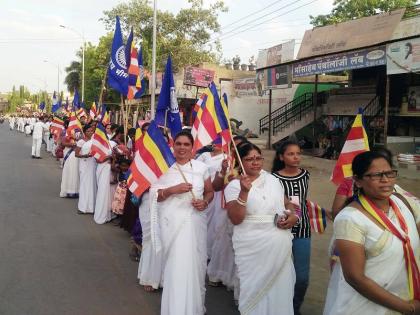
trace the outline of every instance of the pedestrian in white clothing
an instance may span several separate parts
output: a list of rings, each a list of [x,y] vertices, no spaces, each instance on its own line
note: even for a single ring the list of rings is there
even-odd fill
[[[48,118],[48,119],[45,123],[46,130],[45,128],[43,137],[46,144],[46,150],[47,152],[51,152],[52,149],[51,144],[50,138],[50,134],[51,118]]]
[[[40,155],[40,151],[41,147],[43,134],[45,129],[46,129],[46,126],[44,122],[44,118],[42,116],[39,121],[34,124],[32,138],[33,136],[32,149],[32,158],[34,158],[41,159]]]

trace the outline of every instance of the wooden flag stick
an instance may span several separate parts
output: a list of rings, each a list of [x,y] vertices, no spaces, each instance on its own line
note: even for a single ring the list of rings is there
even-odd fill
[[[186,177],[184,173],[180,168],[177,162],[176,165],[178,171],[179,171],[184,181],[184,182],[188,184],[190,182],[188,182]],[[195,199],[196,199],[195,195],[192,190],[190,192],[194,200]]]
[[[240,157],[238,151],[237,147],[234,141],[233,140],[232,138],[232,143],[234,147],[237,157],[238,162],[239,161],[242,171],[244,175],[247,175],[242,162]]]
[[[101,87],[99,98],[98,110],[100,108],[102,108],[103,100],[103,92],[105,87],[106,79],[108,72],[108,66],[107,68],[104,75],[102,82]]]

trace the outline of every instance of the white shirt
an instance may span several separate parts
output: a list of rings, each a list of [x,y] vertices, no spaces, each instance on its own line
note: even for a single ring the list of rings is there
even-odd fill
[[[33,138],[36,139],[42,139],[43,135],[43,130],[47,128],[45,124],[41,121],[39,121],[35,123],[33,129]]]

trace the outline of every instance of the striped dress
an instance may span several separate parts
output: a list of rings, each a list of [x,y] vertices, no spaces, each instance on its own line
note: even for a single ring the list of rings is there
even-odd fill
[[[286,176],[273,172],[272,175],[279,179],[280,182],[284,189],[286,197],[298,196],[300,203],[300,207],[302,211],[302,216],[300,224],[296,225],[292,228],[292,232],[295,238],[307,238],[311,237],[311,233],[310,222],[308,211],[306,206],[306,202],[308,191],[308,187],[310,174],[306,169],[301,169],[301,171],[298,175],[294,176]]]

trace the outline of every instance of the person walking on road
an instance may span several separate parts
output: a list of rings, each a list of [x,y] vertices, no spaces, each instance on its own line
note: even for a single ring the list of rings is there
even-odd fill
[[[44,122],[44,118],[40,117],[39,121],[34,124],[32,138],[33,138],[32,145],[32,158],[41,159],[40,153],[43,135],[44,134],[44,130],[47,128]]]

